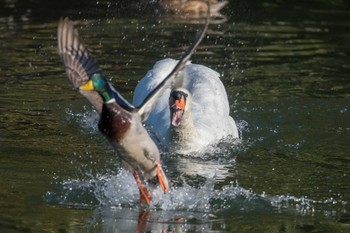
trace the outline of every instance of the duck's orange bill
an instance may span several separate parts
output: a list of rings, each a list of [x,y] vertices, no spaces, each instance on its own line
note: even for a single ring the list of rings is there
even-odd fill
[[[183,110],[185,109],[185,107],[186,103],[185,98],[183,95],[180,100],[175,100],[171,103],[170,104],[170,108],[178,107],[176,108]]]
[[[140,192],[140,202],[141,204],[145,204],[149,205],[151,203],[152,197],[148,189],[144,186],[142,184],[135,170],[133,173],[133,175],[135,179]]]
[[[160,164],[160,160],[158,160],[157,169],[157,176],[160,184],[164,192],[164,193],[169,192],[169,188],[167,180],[164,175],[164,173],[162,169]]]

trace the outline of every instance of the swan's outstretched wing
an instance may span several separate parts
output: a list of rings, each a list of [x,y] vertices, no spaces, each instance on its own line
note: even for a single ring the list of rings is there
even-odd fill
[[[167,77],[165,77],[163,81],[147,95],[143,102],[138,106],[136,106],[137,110],[141,117],[142,122],[146,121],[154,107],[158,99],[166,89],[170,87],[175,81],[175,79],[179,77],[181,72],[185,67],[191,56],[204,37],[207,31],[209,23],[210,13],[209,11],[204,28],[201,32],[196,38],[194,42],[183,54],[180,58],[177,64]]]

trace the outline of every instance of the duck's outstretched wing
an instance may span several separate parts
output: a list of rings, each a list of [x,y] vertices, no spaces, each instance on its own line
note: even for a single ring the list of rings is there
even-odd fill
[[[166,89],[170,87],[174,83],[176,78],[179,77],[181,72],[185,67],[191,56],[204,37],[207,31],[209,23],[210,12],[209,12],[203,29],[199,35],[198,35],[193,43],[182,55],[179,60],[177,64],[167,77],[165,77],[163,81],[147,95],[143,102],[138,106],[136,108],[141,117],[142,122],[147,120],[156,103],[158,99],[163,93]]]
[[[73,22],[67,18],[61,18],[59,21],[57,34],[58,46],[58,50],[59,54],[63,61],[65,68],[67,74],[69,79],[75,88],[78,88],[89,80],[90,80],[93,74],[102,72],[96,61],[90,53],[87,46],[83,42],[79,35],[78,31],[74,27]],[[82,95],[96,108],[100,114],[102,110],[103,101],[102,97],[95,91],[89,91],[79,90]],[[109,84],[112,88],[114,97],[119,105],[128,110],[134,109],[134,107],[129,103]]]
[[[135,107],[125,99],[124,98],[114,87],[110,82],[109,85],[113,93],[113,97],[115,98],[117,103],[123,108],[129,111],[131,111],[135,109]]]
[[[101,72],[101,70],[96,61],[90,54],[87,47],[84,44],[80,38],[78,32],[74,27],[73,22],[66,18],[61,18],[59,21],[57,33],[58,46],[58,50],[59,54],[63,61],[65,68],[67,74],[69,79],[75,88],[78,88],[89,80],[94,73]],[[102,97],[95,91],[88,91],[80,90],[81,94],[88,99],[91,104],[96,108],[99,113],[101,112],[103,103]]]

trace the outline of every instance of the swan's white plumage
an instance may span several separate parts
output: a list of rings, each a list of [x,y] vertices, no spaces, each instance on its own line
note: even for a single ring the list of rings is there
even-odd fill
[[[178,146],[175,152],[186,152],[197,151],[228,136],[238,138],[238,133],[236,125],[232,117],[229,116],[229,104],[226,92],[217,72],[209,68],[202,65],[188,63],[183,73],[184,77],[181,87],[186,89],[192,94],[192,106],[191,110],[194,126],[197,132],[197,136],[192,138],[185,143],[185,145],[181,145],[181,150]],[[169,149],[178,142],[172,140],[169,136],[170,132],[170,118],[169,101],[170,89],[167,89],[160,97],[154,109],[145,123],[150,129],[158,141],[161,148]],[[172,59],[165,59],[157,62],[154,66],[139,83],[135,89],[133,103],[136,107],[140,104],[150,91],[167,76],[177,63],[177,61]]]

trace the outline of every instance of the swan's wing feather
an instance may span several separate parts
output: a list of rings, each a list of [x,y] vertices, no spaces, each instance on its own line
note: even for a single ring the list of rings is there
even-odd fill
[[[141,117],[142,123],[148,119],[149,115],[153,109],[155,104],[160,96],[161,96],[165,89],[169,88],[180,75],[190,58],[204,37],[208,28],[210,14],[208,14],[204,28],[201,32],[196,38],[194,42],[183,54],[174,68],[169,75],[165,77],[163,81],[148,94],[140,106],[136,106]]]

